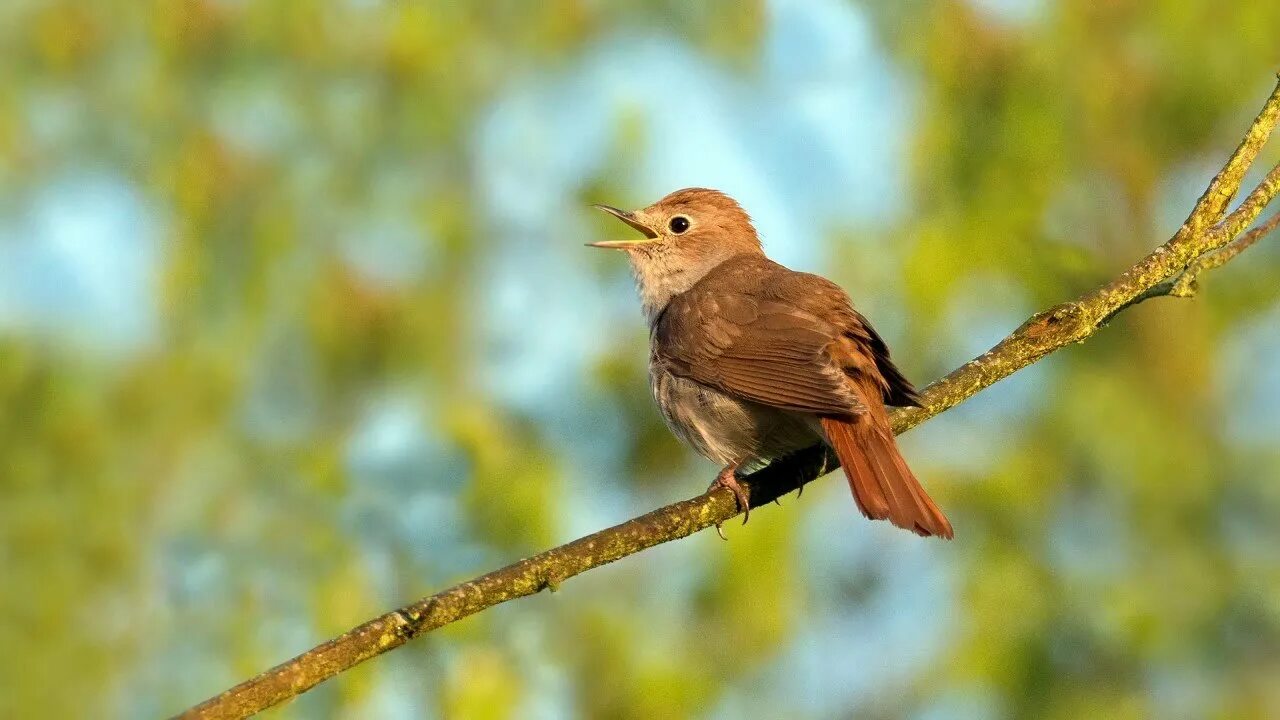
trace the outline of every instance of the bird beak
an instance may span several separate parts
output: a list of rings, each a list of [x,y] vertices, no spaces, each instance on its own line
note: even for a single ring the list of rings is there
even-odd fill
[[[645,239],[630,240],[604,241],[588,243],[588,246],[593,247],[611,249],[626,249],[646,245],[655,241],[658,237],[657,233],[638,220],[633,212],[627,212],[608,205],[595,204],[594,207],[617,218],[644,235]]]

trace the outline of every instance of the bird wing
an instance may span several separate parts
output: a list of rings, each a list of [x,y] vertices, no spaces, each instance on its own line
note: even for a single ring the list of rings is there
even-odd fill
[[[854,310],[842,289],[822,278],[792,271],[762,258],[728,262],[689,291],[672,300],[654,326],[653,357],[670,372],[745,399],[778,408],[838,417],[851,417],[867,411],[862,386],[868,384],[888,396],[894,393],[881,371],[876,347],[885,345]],[[914,395],[909,385],[894,368],[893,374]]]

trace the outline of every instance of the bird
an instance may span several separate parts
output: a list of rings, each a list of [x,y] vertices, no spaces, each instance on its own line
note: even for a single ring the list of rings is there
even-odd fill
[[[708,490],[724,487],[732,492],[747,522],[750,500],[737,475],[822,441],[834,450],[844,470],[857,508],[869,519],[884,520],[922,536],[953,538],[952,525],[921,485],[901,455],[889,422],[887,406],[921,406],[919,394],[891,359],[886,343],[838,285],[818,275],[792,270],[767,258],[749,214],[724,192],[705,188],[686,188],[670,193],[648,207],[628,212],[605,204],[593,205],[641,233],[637,239],[591,242],[591,247],[620,250],[628,257],[650,333],[649,386],[665,423],[680,440],[722,467]]]

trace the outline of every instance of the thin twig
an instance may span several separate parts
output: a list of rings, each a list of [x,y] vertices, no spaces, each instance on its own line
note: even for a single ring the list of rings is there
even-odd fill
[[[243,718],[284,701],[364,661],[399,646],[424,633],[503,602],[554,588],[573,576],[665,542],[681,538],[731,519],[739,512],[731,491],[721,489],[679,502],[484,575],[371,620],[184,712],[183,718]],[[1196,274],[1225,263],[1280,222],[1273,217],[1251,233],[1235,239],[1280,191],[1280,168],[1273,170],[1230,216],[1225,214],[1245,175],[1280,118],[1280,90],[1277,86],[1231,158],[1209,185],[1185,223],[1170,240],[1108,284],[1075,300],[1035,315],[995,347],[922,391],[923,408],[897,409],[893,416],[894,431],[902,432],[950,408],[988,386],[1060,348],[1088,338],[1118,312],[1151,296],[1156,287],[1170,295],[1176,278]],[[839,466],[836,457],[817,445],[774,463],[743,480],[753,506],[762,505]]]
[[[1192,297],[1198,289],[1198,278],[1200,274],[1219,267],[1234,258],[1280,226],[1280,211],[1268,219],[1216,251],[1203,255],[1188,266],[1189,267],[1170,284],[1168,294],[1175,297]]]

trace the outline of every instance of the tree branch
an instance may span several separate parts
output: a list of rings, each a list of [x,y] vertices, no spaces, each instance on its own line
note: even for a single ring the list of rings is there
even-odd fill
[[[1213,179],[1184,224],[1171,239],[1109,283],[1072,301],[1036,314],[990,350],[923,390],[923,407],[894,410],[893,429],[899,434],[954,406],[1001,379],[1062,347],[1088,338],[1121,310],[1155,296],[1186,297],[1194,292],[1197,275],[1226,263],[1280,224],[1280,214],[1241,236],[1280,190],[1280,164],[1271,170],[1234,212],[1226,213],[1245,175],[1280,119],[1280,88],[1279,84],[1222,170]],[[739,515],[733,494],[722,488],[663,508],[515,563],[380,616],[189,709],[179,718],[244,718],[293,697],[362,662],[397,647],[422,634],[501,603],[556,587],[573,576],[662,543],[682,538]],[[764,504],[838,467],[838,460],[822,446],[816,446],[779,460],[743,480],[753,506]]]

